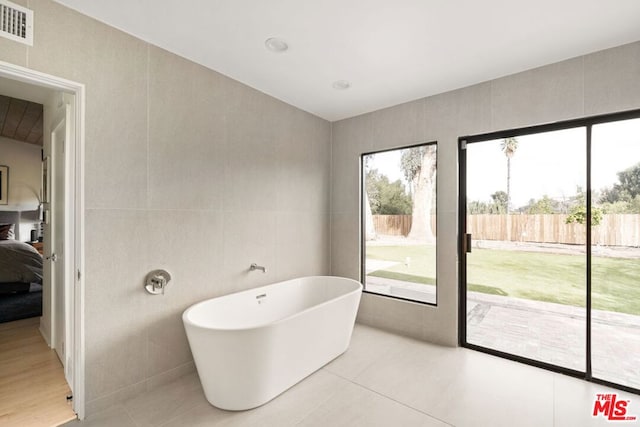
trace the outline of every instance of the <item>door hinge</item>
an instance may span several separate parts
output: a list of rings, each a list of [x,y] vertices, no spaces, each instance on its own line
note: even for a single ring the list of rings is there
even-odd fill
[[[77,273],[77,280],[80,281],[81,277],[81,272],[78,268]]]

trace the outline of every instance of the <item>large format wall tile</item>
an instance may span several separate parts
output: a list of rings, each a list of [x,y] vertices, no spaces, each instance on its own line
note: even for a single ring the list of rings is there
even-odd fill
[[[585,102],[585,115],[593,115],[640,108],[640,41],[630,44],[584,56]]]
[[[220,295],[219,284],[223,262],[224,233],[223,224],[223,213],[216,211],[194,210],[150,210],[148,214],[149,235],[147,239],[149,266],[154,269],[166,269],[172,276],[171,284],[167,289],[166,298],[157,299],[158,307],[164,307],[168,309],[184,307],[202,299]]]
[[[310,191],[310,212],[321,213],[328,213],[330,209],[331,166],[331,144],[326,142],[331,140],[331,125],[329,122],[317,120],[318,119],[306,113],[306,117],[302,122],[300,126],[295,128],[294,134],[308,135],[312,142],[311,153],[311,163],[309,171],[312,178],[312,191]]]
[[[425,339],[424,329],[427,322],[427,311],[434,308],[421,304],[373,294],[366,294],[361,301],[361,308],[363,315],[358,318],[361,323],[370,325],[403,335],[418,339]]]
[[[360,264],[359,217],[350,213],[331,213],[331,271],[333,275],[347,277],[356,280],[360,280]]]
[[[146,316],[149,300],[142,286],[144,277],[149,268],[147,239],[148,235],[147,216],[144,211],[130,210],[88,210],[86,214],[86,278],[85,299],[86,385],[88,401],[116,391],[121,388],[132,385],[145,379],[147,359],[147,333],[148,320]]]
[[[546,123],[580,117],[584,114],[584,92],[583,57],[576,58],[527,71],[498,79],[492,81],[492,124],[494,129],[498,130]]]
[[[278,264],[276,253],[276,230],[278,214],[271,212],[241,212],[225,212],[223,224],[224,234],[224,245],[222,274],[220,287],[226,288],[227,293],[244,290],[276,282],[279,276],[277,268]],[[258,270],[249,271],[249,267],[253,263],[266,267],[266,273]]]
[[[86,128],[85,138],[86,176],[86,206],[92,208],[146,208],[147,171],[147,44],[124,33],[50,1],[38,1],[32,6],[36,15],[35,45],[29,49],[29,67],[51,74],[84,83],[86,87]]]
[[[240,113],[230,113],[227,118],[227,141],[225,149],[224,182],[224,210],[229,211],[274,211],[277,206],[277,174],[279,161],[277,148],[279,142],[270,136],[264,128],[268,120],[264,115],[256,112],[247,111]]]
[[[336,212],[348,212],[356,214],[359,210],[359,180],[360,158],[361,154],[371,152],[373,148],[372,142],[373,138],[372,115],[368,114],[334,123],[332,127],[332,155],[331,172],[332,176],[331,193],[331,211]]]
[[[327,274],[329,261],[329,221],[326,215],[322,213],[283,213],[277,213],[276,226],[276,249],[278,280],[286,280],[302,276]]]
[[[426,141],[441,141],[444,136],[454,135],[458,136],[481,133],[491,130],[491,83],[482,83],[475,85],[429,97],[425,99],[424,117],[425,137]]]
[[[415,101],[376,111],[372,115],[372,125],[373,131],[372,147],[374,150],[381,149],[388,149],[394,147],[399,147],[425,142],[425,124],[423,120],[425,101],[423,98]]]
[[[309,212],[311,205],[311,195],[317,191],[316,176],[310,172],[312,161],[313,139],[303,132],[294,132],[293,119],[287,132],[278,140],[276,149],[277,155],[275,174],[275,185],[277,189],[275,199],[275,210],[289,212]]]
[[[224,114],[224,89],[225,78],[198,65],[155,47],[151,47],[149,62],[149,186],[150,207],[156,209],[222,209],[224,181],[224,160],[226,137],[226,120]]]

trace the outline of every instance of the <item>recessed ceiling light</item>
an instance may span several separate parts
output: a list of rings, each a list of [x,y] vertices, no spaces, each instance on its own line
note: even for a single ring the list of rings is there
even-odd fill
[[[350,88],[351,87],[351,83],[349,81],[345,80],[338,80],[334,82],[333,81],[332,87],[337,90],[345,90]]]
[[[281,39],[276,37],[271,37],[273,38],[268,38],[265,42],[265,46],[271,51],[278,53],[280,53],[284,52],[288,50],[288,45],[285,41]]]

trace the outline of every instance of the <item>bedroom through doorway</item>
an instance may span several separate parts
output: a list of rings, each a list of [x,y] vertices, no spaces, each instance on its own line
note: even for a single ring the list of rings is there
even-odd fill
[[[77,417],[73,407],[72,358],[74,348],[72,336],[73,293],[66,290],[73,283],[74,247],[73,227],[68,222],[68,211],[74,208],[69,202],[75,199],[67,193],[73,188],[67,164],[73,162],[73,146],[69,144],[74,128],[73,111],[76,96],[58,90],[0,76],[0,362],[4,372],[0,379],[0,395],[7,397],[0,400],[0,421],[9,425],[41,425],[43,421],[51,425],[59,425]]]

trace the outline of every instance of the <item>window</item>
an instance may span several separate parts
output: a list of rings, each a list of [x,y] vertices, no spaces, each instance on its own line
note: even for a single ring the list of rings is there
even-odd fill
[[[433,142],[404,148],[364,154],[361,158],[362,188],[362,281],[366,292],[436,305],[436,178],[437,144]]]

